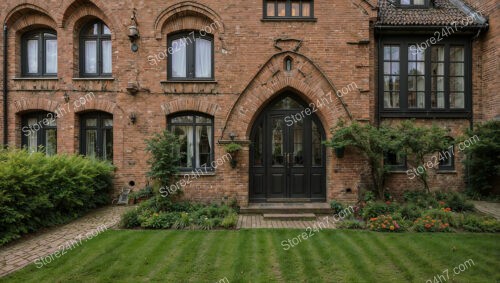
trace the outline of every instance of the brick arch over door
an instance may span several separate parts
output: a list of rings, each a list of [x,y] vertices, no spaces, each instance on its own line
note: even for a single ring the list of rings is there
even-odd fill
[[[317,107],[316,115],[318,116],[327,132],[329,128],[333,127],[339,118],[352,119],[352,115],[342,98],[336,95],[338,90],[333,83],[315,63],[310,59],[302,54],[291,51],[285,51],[273,55],[257,73],[238,98],[227,115],[220,139],[229,139],[229,132],[236,133],[239,139],[248,139],[252,128],[253,123],[263,109],[268,103],[272,99],[285,91],[290,90],[295,93],[302,99],[308,103],[320,104],[316,102],[326,99],[330,102],[321,107]],[[284,60],[290,56],[293,60],[293,65],[291,71],[284,70],[285,65]]]

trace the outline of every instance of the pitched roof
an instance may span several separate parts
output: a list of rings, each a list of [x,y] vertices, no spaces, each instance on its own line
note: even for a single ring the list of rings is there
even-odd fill
[[[427,8],[412,8],[400,7],[396,4],[397,0],[379,0],[379,12],[377,25],[382,26],[447,26],[452,25],[456,22],[459,25],[462,21],[467,22],[467,17],[471,16],[475,22],[466,26],[477,27],[486,25],[486,19],[477,11],[462,1],[460,0],[433,0],[434,4]]]

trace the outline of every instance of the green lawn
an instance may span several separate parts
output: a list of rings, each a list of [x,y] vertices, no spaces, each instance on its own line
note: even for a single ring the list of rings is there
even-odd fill
[[[440,282],[498,282],[500,278],[500,234],[465,234],[439,233],[429,234],[401,233],[397,234],[362,231],[323,230],[289,250],[283,250],[281,241],[298,236],[303,230],[252,230],[230,231],[177,231],[127,230],[123,231],[108,231],[76,248],[38,270],[33,264],[5,278],[1,278],[0,282],[216,282],[224,278],[231,282],[424,282],[448,269],[450,278]],[[475,263],[457,276],[453,274],[453,268],[470,259]]]

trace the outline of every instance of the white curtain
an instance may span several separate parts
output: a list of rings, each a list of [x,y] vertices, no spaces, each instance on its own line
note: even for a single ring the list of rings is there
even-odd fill
[[[190,126],[187,126],[186,128],[187,142],[187,167],[192,167],[193,153],[194,146],[193,142],[194,134],[194,127]]]
[[[107,40],[102,42],[103,69],[103,73],[112,73],[112,46],[111,41]]]
[[[196,62],[195,68],[196,74],[195,74],[197,78],[211,78],[211,71],[212,67],[211,64],[212,54],[211,50],[212,46],[211,41],[199,38],[196,38],[196,55],[195,64]]]
[[[88,73],[96,73],[97,71],[97,48],[96,41],[85,41],[85,72]]]
[[[202,167],[200,165],[200,152],[201,154],[200,146],[200,142],[202,134],[203,126],[197,126],[196,129],[196,147],[197,151],[196,153],[195,160],[196,168]]]
[[[207,132],[209,144],[210,150],[211,153],[212,151],[213,146],[212,135],[212,128],[211,126],[207,126]]]
[[[95,157],[96,157],[97,136],[97,134],[96,130],[87,130],[86,133],[86,156]]]
[[[47,40],[45,41],[46,47],[46,72],[49,73],[57,73],[57,40]]]
[[[28,40],[27,45],[27,51],[28,69],[28,73],[37,73],[38,71],[38,40]]]
[[[28,150],[30,153],[37,152],[38,144],[38,138],[37,140],[38,135],[38,131],[32,130],[35,129],[34,125],[36,125],[38,121],[37,120],[36,118],[30,118],[28,121],[28,126],[32,129],[29,133],[27,141],[27,144]]]
[[[172,41],[172,60],[171,64],[172,68],[172,77],[182,77],[180,78],[186,77],[186,45],[185,40],[186,39],[183,38]]]

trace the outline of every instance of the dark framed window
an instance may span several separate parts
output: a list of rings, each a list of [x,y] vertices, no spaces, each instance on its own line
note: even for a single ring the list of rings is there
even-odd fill
[[[275,18],[291,18],[289,19],[298,18],[313,18],[313,0],[264,0],[264,18],[272,19]]]
[[[391,171],[402,171],[406,170],[407,167],[406,158],[403,154],[399,154],[392,152],[386,152],[384,155],[384,165],[387,165]]]
[[[112,161],[113,159],[113,116],[110,114],[102,112],[93,112],[80,115],[80,129],[81,133],[80,137],[80,154],[87,156]]]
[[[57,36],[55,31],[47,30],[37,30],[24,34],[22,37],[21,60],[21,70],[22,76],[29,77],[31,76],[36,77],[53,77],[57,76]]]
[[[400,7],[404,7],[419,8],[427,8],[429,5],[429,1],[431,0],[398,0],[399,4]]]
[[[167,117],[168,128],[170,131],[179,137],[181,144],[180,148],[181,158],[179,166],[180,166],[182,171],[186,171],[203,168],[205,170],[213,170],[212,164],[214,153],[214,134],[213,117],[199,113],[181,113],[179,114],[171,115]]]
[[[451,171],[455,170],[454,148],[455,146],[452,138],[449,139],[452,141],[452,145],[448,148],[444,149],[438,154],[439,164],[438,170],[441,171]]]
[[[21,139],[23,148],[25,148],[31,152],[43,151],[48,155],[53,155],[57,153],[57,127],[56,116],[53,112],[40,111],[27,114],[22,116],[22,127],[21,129],[22,135]]]
[[[94,21],[84,26],[80,33],[80,77],[108,77],[112,75],[112,53],[111,30],[101,21]]]
[[[382,117],[468,117],[471,111],[472,100],[471,77],[471,44],[464,39],[457,38],[441,39],[435,44],[429,44],[429,37],[414,37],[410,38],[396,37],[385,37],[383,41],[383,46],[379,51],[379,82],[379,109]]]
[[[214,80],[214,50],[213,36],[208,34],[202,35],[198,32],[192,31],[169,35],[167,41],[168,47],[167,74],[168,80]]]

